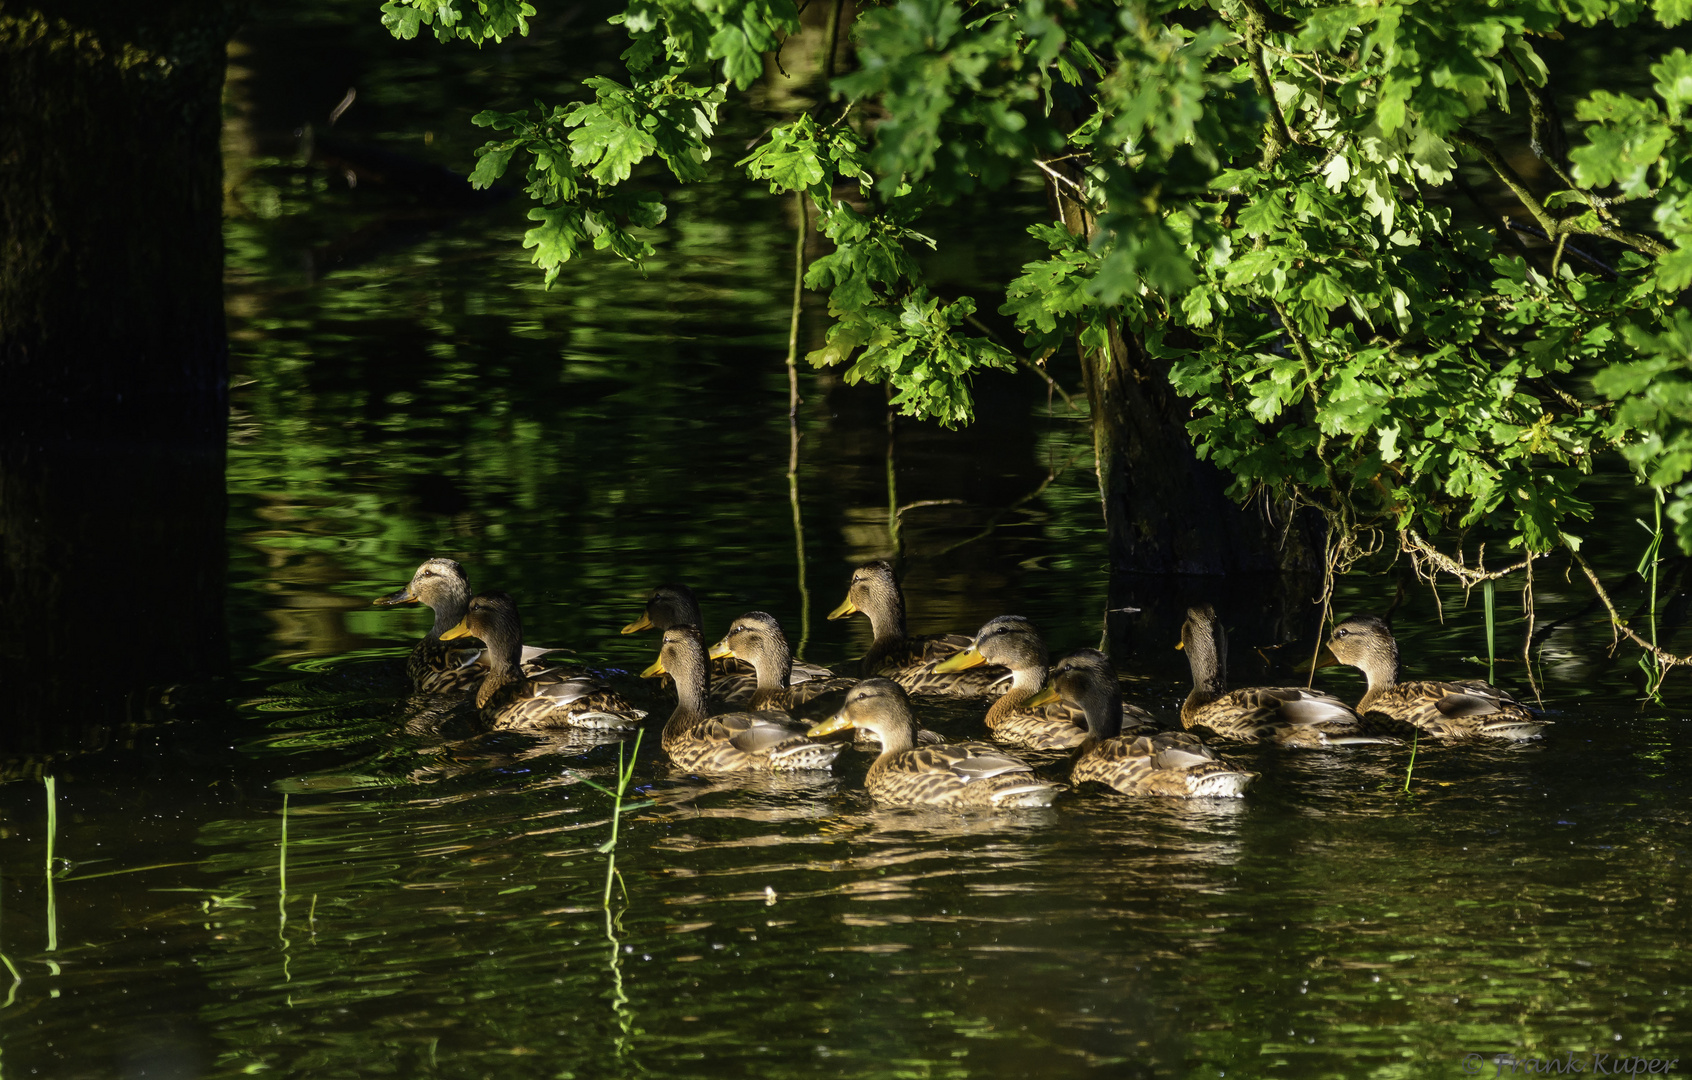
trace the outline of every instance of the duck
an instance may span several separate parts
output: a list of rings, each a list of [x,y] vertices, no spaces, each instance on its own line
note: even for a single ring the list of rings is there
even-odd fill
[[[1189,607],[1177,647],[1186,653],[1194,686],[1180,708],[1183,727],[1209,737],[1276,743],[1287,747],[1316,748],[1397,740],[1378,737],[1348,705],[1330,693],[1304,687],[1261,687],[1226,690],[1227,641],[1224,627],[1210,603]]]
[[[1362,669],[1369,686],[1355,709],[1359,714],[1384,716],[1441,738],[1527,741],[1542,738],[1550,722],[1497,687],[1480,680],[1399,682],[1400,666],[1398,646],[1386,622],[1375,616],[1355,616],[1336,625],[1317,667],[1339,664]]]
[[[460,693],[480,686],[490,667],[485,649],[472,646],[450,646],[443,643],[443,634],[463,620],[474,595],[462,565],[452,559],[430,558],[419,566],[406,587],[372,601],[384,606],[421,602],[434,611],[434,625],[408,656],[407,672],[415,690],[429,694]],[[526,673],[533,674],[542,669],[537,660],[558,650],[523,645],[518,661]]]
[[[843,709],[808,732],[815,739],[850,729],[866,729],[874,734],[883,748],[866,774],[865,785],[873,799],[886,805],[964,810],[998,810],[1049,806],[1062,788],[1036,775],[1028,763],[988,743],[967,742],[918,747],[915,740],[917,727],[905,689],[886,677],[869,677],[849,689]]]
[[[734,621],[728,634],[710,649],[708,655],[712,658],[731,656],[752,663],[756,676],[756,689],[747,701],[754,710],[773,710],[791,713],[795,706],[811,702],[829,694],[848,690],[859,680],[827,673],[824,677],[810,677],[792,671],[786,639],[778,621],[766,612],[749,612]],[[854,748],[861,750],[880,750],[880,745],[868,731],[858,730],[854,740]],[[925,728],[918,728],[917,740],[921,744],[935,744],[945,741],[942,736]]]
[[[666,583],[655,588],[647,596],[641,617],[624,626],[620,632],[624,635],[655,629],[661,633],[677,625],[704,626],[697,597],[687,585]],[[724,703],[743,703],[751,700],[757,687],[753,665],[742,659],[725,656],[711,660],[711,697]],[[802,660],[792,660],[791,675],[795,682],[832,678],[835,674],[828,669]]]
[[[1048,683],[1030,702],[1035,706],[1058,699],[1083,709],[1089,730],[1069,777],[1074,786],[1096,781],[1126,795],[1196,798],[1240,798],[1257,775],[1239,767],[1216,754],[1192,733],[1185,731],[1160,731],[1150,734],[1119,734],[1122,715],[1119,684],[1114,666],[1103,653],[1088,648],[1064,656],[1054,667]]]
[[[767,612],[753,610],[734,620],[725,636],[708,650],[710,660],[730,658],[750,663],[756,682],[744,696],[726,699],[735,703],[748,703],[753,710],[791,711],[793,707],[829,693],[848,689],[858,680],[835,675],[831,670],[810,665],[805,669],[795,670],[789,645],[779,622]]]
[[[1078,708],[1056,698],[1037,708],[1030,708],[1029,701],[1039,694],[1047,679],[1049,655],[1044,640],[1031,621],[1021,616],[1007,615],[994,618],[980,628],[971,645],[935,666],[935,672],[946,673],[992,664],[1010,670],[1008,689],[990,705],[984,721],[993,740],[1035,751],[1076,749],[1089,737],[1085,714]],[[1155,730],[1158,726],[1148,712],[1123,702],[1121,725],[1127,731]]]
[[[565,728],[619,731],[635,728],[647,712],[632,706],[603,681],[591,675],[554,671],[525,676],[518,662],[522,646],[522,623],[514,599],[502,591],[489,591],[473,597],[462,620],[441,634],[443,641],[473,636],[485,643],[490,667],[476,694],[476,705],[483,718],[497,729],[542,731]]]
[[[833,621],[861,612],[871,621],[873,643],[861,662],[862,675],[889,677],[911,694],[970,698],[996,696],[1003,692],[1008,671],[996,665],[961,671],[936,672],[937,665],[970,646],[970,638],[955,634],[913,638],[907,636],[904,599],[891,564],[882,559],[863,564],[854,570],[846,599],[826,617]]]
[[[648,679],[667,674],[673,679],[677,695],[677,706],[662,731],[662,746],[675,765],[691,771],[713,773],[814,770],[828,770],[845,745],[807,737],[805,726],[780,712],[737,712],[714,716],[709,714],[709,669],[706,649],[698,627],[683,624],[665,629],[658,659],[641,673]]]

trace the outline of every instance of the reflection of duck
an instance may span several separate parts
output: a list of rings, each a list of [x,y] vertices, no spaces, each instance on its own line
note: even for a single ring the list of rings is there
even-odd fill
[[[780,712],[742,712],[709,716],[707,656],[697,627],[677,625],[665,630],[658,660],[641,673],[647,678],[667,673],[673,678],[679,702],[663,730],[662,746],[677,766],[701,772],[727,772],[761,770],[828,769],[843,748],[840,744],[821,742],[806,737],[804,727]]]
[[[966,670],[987,663],[1010,669],[1010,686],[989,708],[984,722],[995,740],[1034,750],[1072,749],[1089,737],[1082,709],[1056,698],[1041,706],[1030,707],[1030,702],[1046,683],[1049,656],[1043,639],[1030,621],[1020,616],[1000,616],[983,625],[971,646],[935,666],[938,673]],[[1143,710],[1125,703],[1121,705],[1121,724],[1131,730],[1157,727],[1151,716]]]
[[[997,685],[1007,672],[997,666],[965,671],[936,672],[936,666],[970,645],[970,639],[959,634],[914,638],[907,637],[903,595],[889,562],[879,560],[862,565],[854,571],[846,599],[827,616],[831,621],[861,612],[870,619],[874,641],[862,661],[862,674],[890,678],[912,694],[963,697],[993,696],[1003,690]]]
[[[597,677],[551,672],[525,677],[517,664],[522,638],[521,622],[514,599],[502,592],[490,591],[473,598],[462,621],[441,635],[448,640],[472,635],[485,642],[491,667],[477,694],[477,705],[485,719],[503,729],[543,729],[569,727],[605,729],[631,729],[643,715]]]
[[[1036,705],[1051,696],[1081,707],[1087,717],[1088,734],[1070,777],[1076,785],[1093,780],[1128,795],[1191,797],[1239,797],[1257,774],[1242,770],[1216,755],[1195,736],[1185,731],[1166,731],[1148,735],[1118,735],[1122,713],[1117,673],[1108,658],[1096,650],[1082,649],[1057,662],[1046,688],[1033,699]]]
[[[675,626],[703,627],[701,611],[695,594],[686,584],[659,585],[648,594],[642,616],[620,629],[625,635],[655,628],[661,633]],[[743,702],[751,700],[756,688],[749,661],[725,656],[711,660],[711,697],[724,702]],[[790,674],[794,682],[834,677],[834,673],[828,669],[800,660],[792,660]]]
[[[1226,689],[1227,635],[1211,604],[1189,607],[1177,647],[1186,652],[1194,684],[1180,711],[1184,728],[1216,737],[1275,742],[1294,747],[1323,747],[1350,743],[1383,741],[1369,736],[1358,715],[1334,695],[1308,688],[1287,687]]]
[[[884,749],[866,774],[866,789],[879,802],[907,806],[930,806],[951,809],[1002,809],[1050,805],[1061,788],[1037,777],[1028,764],[990,744],[975,742],[916,747],[916,726],[905,691],[889,678],[867,678],[848,692],[845,706],[833,717],[811,729],[810,735],[819,736],[852,728],[865,728],[876,736]]]
[[[1450,738],[1493,738],[1522,741],[1540,738],[1549,722],[1499,689],[1483,681],[1429,681],[1397,682],[1400,670],[1397,643],[1384,621],[1374,616],[1358,616],[1337,624],[1319,666],[1337,662],[1363,670],[1369,686],[1357,707],[1358,713],[1383,715],[1435,735]]]
[[[436,619],[429,632],[413,649],[407,661],[407,672],[415,688],[426,693],[449,693],[471,689],[480,684],[489,667],[484,649],[471,646],[448,646],[442,640],[443,633],[461,622],[471,602],[472,591],[463,568],[455,561],[443,558],[431,558],[420,565],[406,587],[375,600],[379,606],[421,602],[433,610]],[[533,661],[557,650],[524,646],[518,659],[531,673],[539,668]]]

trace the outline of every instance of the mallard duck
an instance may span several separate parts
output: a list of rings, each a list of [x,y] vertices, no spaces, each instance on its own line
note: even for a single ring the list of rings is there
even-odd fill
[[[1072,784],[1097,781],[1128,795],[1187,797],[1240,797],[1256,776],[1218,756],[1193,734],[1183,731],[1162,731],[1148,735],[1118,735],[1122,714],[1117,673],[1108,658],[1096,650],[1082,649],[1059,660],[1045,688],[1031,702],[1037,705],[1049,699],[1061,699],[1084,710],[1089,732],[1071,772]]]
[[[1309,748],[1388,741],[1373,734],[1350,707],[1333,695],[1309,688],[1289,687],[1243,688],[1228,692],[1226,685],[1227,643],[1225,631],[1211,604],[1189,607],[1177,648],[1185,651],[1192,672],[1193,688],[1181,707],[1182,726],[1206,736],[1278,743],[1285,746]]]
[[[780,771],[830,768],[844,746],[837,743],[822,742],[806,737],[805,726],[778,712],[742,712],[709,716],[709,670],[705,646],[697,627],[682,625],[665,630],[658,660],[641,673],[645,677],[672,676],[677,694],[677,706],[663,730],[662,746],[677,766],[696,772]]]
[[[380,606],[421,602],[434,611],[434,624],[426,636],[414,647],[407,661],[407,672],[416,690],[428,693],[450,693],[472,689],[481,683],[489,668],[485,649],[472,646],[450,646],[443,643],[443,634],[463,620],[472,599],[472,591],[462,566],[455,561],[443,558],[432,558],[420,564],[407,587],[372,601]],[[526,672],[533,673],[541,670],[537,660],[557,650],[523,646],[518,659]]]
[[[723,638],[709,649],[710,659],[737,659],[752,665],[756,684],[741,697],[725,699],[737,704],[745,703],[755,710],[789,711],[796,705],[805,703],[827,693],[848,689],[857,680],[838,676],[827,669],[809,665],[804,669],[795,669],[786,637],[778,621],[767,612],[753,611],[736,618]]]
[[[447,641],[472,635],[485,643],[491,668],[477,692],[476,703],[483,717],[499,729],[540,730],[563,728],[587,728],[609,730],[631,730],[646,713],[633,707],[602,681],[591,676],[561,672],[547,672],[525,677],[516,661],[521,652],[522,630],[516,603],[506,592],[489,591],[473,598],[463,619],[440,636]]]
[[[655,629],[661,633],[676,625],[703,627],[701,611],[695,594],[686,584],[659,585],[647,595],[643,616],[620,629],[624,635]],[[744,659],[726,656],[711,659],[711,696],[718,701],[733,703],[750,701],[757,687],[752,664]],[[800,660],[792,660],[791,677],[794,682],[834,677],[834,673],[828,669]]]
[[[792,671],[785,636],[774,617],[764,612],[750,612],[736,619],[727,635],[709,650],[710,657],[732,656],[750,662],[755,669],[757,685],[748,702],[753,709],[791,712],[794,707],[817,699],[827,694],[848,690],[858,679],[830,675],[819,678]],[[880,745],[869,731],[857,731],[853,747],[862,750],[880,750]],[[945,741],[942,736],[925,728],[918,728],[917,740],[921,744],[937,744]]]
[[[1045,684],[1048,671],[1048,652],[1042,637],[1030,621],[1020,616],[1000,616],[984,624],[969,647],[936,665],[935,672],[943,673],[966,670],[985,664],[1001,666],[1010,670],[1009,688],[990,706],[984,721],[994,740],[1033,750],[1057,750],[1077,748],[1088,736],[1085,716],[1081,709],[1057,698],[1032,709],[1029,704]],[[1123,703],[1121,725],[1130,731],[1158,726],[1145,710]]]
[[[862,675],[889,677],[913,694],[960,697],[995,696],[1005,688],[1000,683],[1008,673],[1001,667],[986,667],[964,671],[936,672],[937,665],[971,645],[969,638],[957,634],[914,638],[907,637],[904,599],[890,563],[880,560],[862,565],[854,571],[846,599],[827,616],[832,621],[862,612],[870,619],[874,641],[861,662]]]
[[[1318,660],[1317,667],[1334,663],[1361,668],[1368,680],[1368,689],[1356,707],[1361,715],[1379,714],[1440,737],[1457,739],[1484,738],[1523,741],[1540,738],[1550,722],[1494,686],[1482,681],[1425,681],[1399,682],[1400,667],[1397,643],[1385,622],[1375,616],[1358,616],[1336,625],[1324,656]]]
[[[875,800],[893,805],[934,807],[958,810],[1049,806],[1061,788],[1038,777],[1025,762],[987,743],[972,742],[916,747],[916,726],[905,690],[889,678],[873,677],[864,680],[848,691],[845,706],[830,719],[810,729],[809,735],[818,737],[856,727],[873,731],[883,749],[868,771],[865,785]]]

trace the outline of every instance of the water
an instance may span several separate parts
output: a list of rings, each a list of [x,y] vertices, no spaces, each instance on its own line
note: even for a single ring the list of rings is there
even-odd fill
[[[648,737],[634,775],[643,808],[623,818],[611,912],[602,911],[609,801],[618,748],[479,734],[468,718],[410,700],[400,668],[426,613],[370,606],[430,554],[461,558],[477,586],[516,593],[530,637],[615,673],[650,663],[656,638],[618,635],[654,583],[686,579],[701,592],[710,634],[750,607],[776,612],[811,659],[840,663],[868,644],[865,621],[827,622],[854,562],[903,549],[914,631],[967,630],[1006,610],[1034,617],[1056,651],[1099,643],[1108,593],[1084,423],[1028,376],[983,378],[981,424],[957,435],[902,421],[890,443],[881,393],[803,373],[801,496],[807,591],[801,591],[787,482],[785,339],[792,223],[752,188],[681,190],[661,257],[645,270],[580,263],[545,293],[518,246],[521,206],[442,214],[297,163],[278,100],[277,28],[250,36],[249,106],[233,110],[230,296],[237,386],[229,472],[229,678],[169,690],[93,731],[79,751],[7,762],[0,790],[0,950],[21,978],[0,991],[0,1075],[12,1078],[302,1076],[1407,1077],[1460,1075],[1465,1054],[1692,1056],[1687,962],[1688,735],[1677,682],[1666,706],[1642,705],[1630,655],[1610,659],[1581,587],[1556,562],[1535,576],[1540,621],[1567,619],[1534,656],[1555,729],[1543,744],[1517,747],[1419,746],[1408,794],[1404,746],[1321,754],[1240,751],[1263,778],[1244,801],[1168,804],[1089,794],[997,819],[876,809],[861,790],[867,757],[849,754],[831,777],[709,780],[674,773]],[[1411,585],[1396,617],[1415,674],[1485,676],[1481,605]],[[1135,699],[1168,716],[1185,689],[1173,625],[1163,611],[1128,617],[1117,647]],[[941,268],[965,288],[1024,257],[1014,236],[1020,209],[942,222],[994,256]],[[426,86],[415,49],[376,67],[375,133]],[[1341,585],[1340,612],[1386,609],[1404,572],[1379,560]],[[1252,647],[1277,644],[1237,589],[1228,615],[1241,679],[1261,669]],[[1500,682],[1527,694],[1514,593],[1500,590]],[[1618,503],[1607,570],[1618,581],[1644,545]],[[978,707],[926,707],[923,722],[952,735],[978,733]],[[499,66],[459,56],[461,99],[503,85]],[[427,101],[450,147],[452,107]],[[1355,673],[1327,674],[1325,684],[1356,696]]]

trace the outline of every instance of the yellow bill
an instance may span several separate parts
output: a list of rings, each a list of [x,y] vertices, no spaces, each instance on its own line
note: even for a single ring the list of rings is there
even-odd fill
[[[735,658],[736,654],[725,639],[713,645],[708,652],[709,659],[730,658]]]
[[[472,636],[472,633],[468,626],[466,618],[447,631],[441,633],[441,640],[449,640]]]
[[[827,615],[827,619],[832,620],[837,620],[848,616],[857,613],[859,610],[849,596],[836,608]]]
[[[986,663],[985,659],[973,645],[953,655],[935,666],[933,670],[937,673],[946,673],[963,671]]]
[[[635,621],[628,624],[621,629],[620,633],[626,635],[654,628],[654,625],[648,616],[644,614]]]
[[[1318,656],[1310,663],[1295,668],[1295,673],[1309,675],[1322,668],[1336,665],[1339,663],[1329,647],[1324,646]]]
[[[394,605],[419,602],[419,597],[413,593],[409,585],[404,588],[395,592],[373,600],[374,605]]]
[[[1048,683],[1033,697],[1024,703],[1024,708],[1030,709],[1057,702],[1061,700],[1054,683]]]
[[[667,674],[666,670],[663,663],[662,655],[649,666],[640,673],[640,677],[645,678],[652,678]]]
[[[852,728],[854,726],[851,720],[842,712],[835,715],[809,729],[807,733],[807,737],[819,737],[835,733]]]

